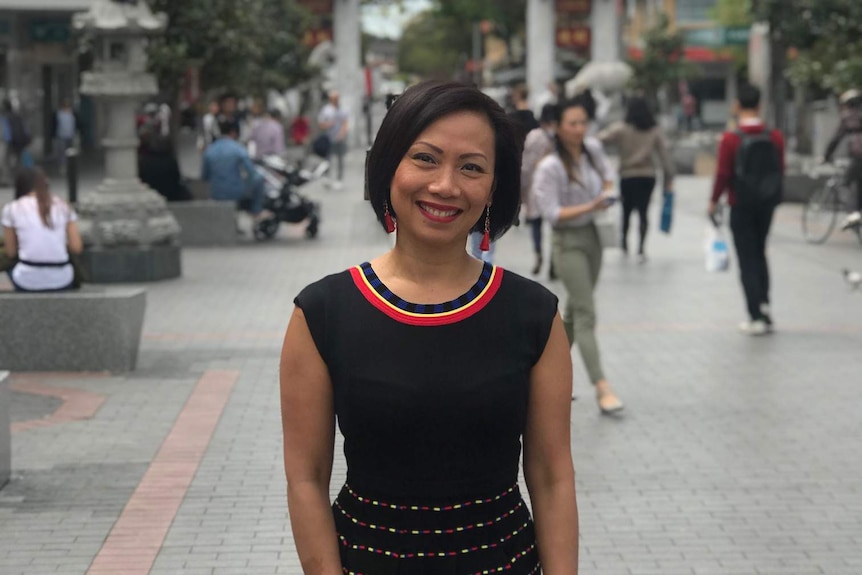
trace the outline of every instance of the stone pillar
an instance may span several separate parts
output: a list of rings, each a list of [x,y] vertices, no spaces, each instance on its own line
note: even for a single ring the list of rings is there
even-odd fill
[[[105,153],[105,178],[95,191],[84,194],[77,205],[81,232],[86,248],[81,261],[84,280],[95,283],[126,282],[144,282],[178,277],[180,273],[179,226],[167,207],[164,198],[141,182],[137,176],[137,137],[135,119],[137,107],[142,100],[159,93],[155,77],[147,72],[146,50],[147,36],[163,31],[167,23],[165,15],[153,15],[145,2],[120,2],[108,0],[94,0],[90,11],[74,16],[74,28],[93,37],[94,69],[82,76],[81,94],[94,97],[101,105],[107,130],[102,142]]]
[[[619,13],[617,0],[594,0],[591,4],[591,60],[595,62],[615,62],[623,60],[622,45],[622,14]]]
[[[4,371],[0,371],[0,489],[9,481],[11,473],[11,433],[10,424],[9,405],[11,401],[11,393],[8,388],[8,372]]]
[[[348,137],[348,145],[355,146],[360,144],[363,131],[362,108],[364,96],[364,88],[361,69],[361,31],[360,0],[333,0],[334,51],[336,71],[336,88],[340,94],[341,105],[350,110],[350,133]]]
[[[526,74],[531,108],[535,109],[539,97],[547,88],[548,84],[554,80],[555,52],[555,4],[553,0],[528,0],[526,17],[527,39],[527,51]]]

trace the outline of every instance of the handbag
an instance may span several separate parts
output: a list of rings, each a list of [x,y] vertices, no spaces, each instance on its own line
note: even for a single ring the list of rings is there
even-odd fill
[[[313,153],[324,159],[329,158],[331,147],[331,141],[326,133],[322,133],[315,138],[312,143],[312,149]]]
[[[593,219],[594,225],[596,226],[601,247],[605,249],[610,248],[616,248],[620,247],[620,238],[618,226],[619,218],[618,210],[614,207],[610,207],[602,211],[596,212]]]

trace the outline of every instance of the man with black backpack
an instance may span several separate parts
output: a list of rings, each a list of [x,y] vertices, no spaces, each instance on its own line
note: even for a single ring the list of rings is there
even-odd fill
[[[760,92],[755,86],[743,85],[739,89],[735,112],[738,120],[738,130],[724,132],[719,148],[718,165],[709,210],[710,216],[715,216],[719,208],[719,201],[725,193],[731,209],[730,224],[739,263],[740,274],[750,319],[740,325],[740,331],[750,335],[765,335],[773,331],[769,294],[770,281],[766,252],[767,238],[775,208],[782,200],[784,168],[784,138],[779,130],[767,128],[759,116]]]

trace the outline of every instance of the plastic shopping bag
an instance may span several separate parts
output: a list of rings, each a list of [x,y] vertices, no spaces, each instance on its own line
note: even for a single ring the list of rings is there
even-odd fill
[[[706,242],[705,246],[706,258],[705,267],[708,272],[716,272],[727,271],[730,265],[728,245],[725,232],[721,225],[713,222],[708,225],[706,232]]]

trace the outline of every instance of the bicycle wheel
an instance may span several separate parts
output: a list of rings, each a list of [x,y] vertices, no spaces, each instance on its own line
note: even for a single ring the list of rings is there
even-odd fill
[[[803,208],[802,219],[802,227],[803,235],[806,241],[813,244],[822,244],[829,238],[836,224],[840,205],[837,190],[834,186],[827,185],[814,191]]]

